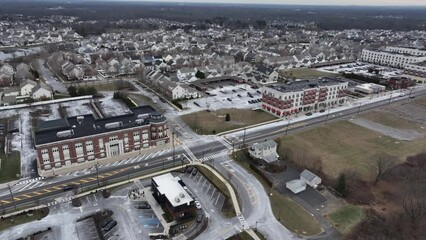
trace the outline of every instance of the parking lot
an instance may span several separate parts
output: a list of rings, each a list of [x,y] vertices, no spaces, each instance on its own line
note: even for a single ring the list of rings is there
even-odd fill
[[[199,111],[208,109],[210,110],[214,110],[226,108],[245,108],[249,109],[258,108],[262,105],[260,104],[262,95],[260,89],[253,89],[250,85],[246,84],[240,84],[235,86],[233,85],[219,86],[210,89],[206,91],[206,96],[196,99],[186,101],[182,102],[183,108],[188,108],[191,110],[183,111],[186,113]]]
[[[224,203],[225,198],[206,178],[194,168],[188,173],[179,175],[189,189],[189,194],[196,198],[206,210],[212,212],[216,211],[220,212]]]
[[[403,73],[403,71],[399,69],[389,67],[385,67],[377,65],[366,63],[361,62],[357,62],[355,63],[345,64],[325,67],[316,69],[323,72],[336,73],[350,73],[361,74],[369,76],[376,76],[376,72],[369,72],[369,69],[377,69],[379,74],[384,76],[385,77],[393,77],[398,76]]]

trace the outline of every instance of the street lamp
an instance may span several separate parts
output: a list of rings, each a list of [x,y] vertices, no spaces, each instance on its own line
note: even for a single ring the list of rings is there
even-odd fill
[[[286,136],[288,132],[291,119],[291,115],[288,116],[288,121],[285,133]]]

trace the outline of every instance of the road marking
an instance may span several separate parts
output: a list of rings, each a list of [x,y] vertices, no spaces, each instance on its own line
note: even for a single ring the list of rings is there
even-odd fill
[[[149,153],[147,157],[146,158],[146,159],[151,158],[149,157],[153,154],[151,153]]]
[[[153,158],[160,152],[158,151],[156,152],[152,155],[152,159]]]
[[[2,203],[5,204],[11,203],[10,202],[5,200],[1,200]]]
[[[44,193],[36,192],[31,192],[34,194],[38,195],[42,195]]]
[[[50,187],[57,190],[60,190],[62,188],[58,187]]]

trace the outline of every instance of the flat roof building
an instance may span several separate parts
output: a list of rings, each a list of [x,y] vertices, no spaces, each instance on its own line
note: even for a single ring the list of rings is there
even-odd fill
[[[196,209],[194,200],[189,194],[183,187],[185,185],[182,180],[178,177],[174,177],[171,173],[168,173],[152,178],[151,183],[151,187],[152,193],[157,202],[163,206],[168,213],[172,215],[176,219],[174,220],[180,221],[191,217],[195,215]]]
[[[150,106],[140,106],[142,107],[131,108],[129,113],[117,116],[97,119],[91,114],[41,122],[37,124],[34,133],[34,140],[37,153],[38,167],[40,176],[44,173],[61,169],[61,173],[66,169],[70,171],[74,169],[79,165],[94,161],[94,160],[101,161],[114,158],[120,160],[126,157],[126,154],[168,144],[169,143],[168,128],[166,124],[166,118]]]
[[[266,86],[262,88],[262,108],[267,111],[281,117],[301,112],[307,112],[315,109],[319,109],[338,104],[343,104],[346,99],[346,93],[349,83],[341,79],[325,77],[315,79],[295,81],[283,84],[277,84]]]

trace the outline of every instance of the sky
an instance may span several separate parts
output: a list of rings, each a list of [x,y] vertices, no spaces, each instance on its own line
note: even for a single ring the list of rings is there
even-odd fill
[[[129,0],[132,1],[137,1],[160,2],[186,2],[209,3],[244,3],[267,4],[281,4],[304,5],[354,5],[377,6],[426,6],[426,0]],[[128,0],[114,0],[117,1],[130,1]]]

